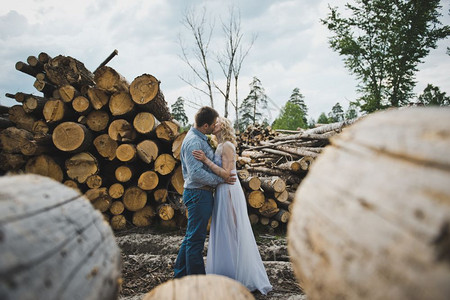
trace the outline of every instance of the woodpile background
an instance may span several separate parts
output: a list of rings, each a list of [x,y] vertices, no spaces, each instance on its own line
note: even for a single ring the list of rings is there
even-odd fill
[[[270,232],[276,228],[285,226],[289,220],[295,193],[299,185],[307,174],[310,167],[328,143],[331,137],[342,131],[344,127],[351,124],[354,120],[349,121],[328,124],[312,129],[290,132],[273,130],[269,127],[257,126],[250,126],[238,136],[238,150],[239,156],[237,160],[238,175],[247,197],[250,220],[252,224],[260,224],[267,227]]]
[[[170,226],[182,226],[186,219],[185,210],[180,201],[183,185],[179,160],[179,150],[184,134],[178,134],[179,126],[172,119],[158,80],[148,73],[137,77],[130,83],[115,70],[105,65],[118,51],[114,51],[94,72],[89,71],[83,63],[71,57],[59,55],[53,58],[45,53],[28,57],[27,62],[17,62],[16,69],[35,78],[34,86],[42,95],[20,93],[6,95],[19,103],[9,108],[1,107],[0,158],[0,170],[12,173],[34,173],[50,177],[84,193],[96,209],[100,210],[114,229],[123,229],[129,222],[138,227],[158,223]]]
[[[114,51],[94,72],[89,71],[83,63],[72,57],[59,55],[53,58],[43,52],[36,56],[28,56],[27,62],[17,61],[16,69],[35,78],[34,86],[42,95],[20,93],[5,95],[16,100],[18,104],[11,107],[0,107],[0,171],[14,173],[34,173],[50,177],[85,194],[95,208],[101,211],[114,229],[123,229],[129,224],[136,226],[147,226],[157,224],[172,227],[183,227],[186,223],[186,210],[181,200],[183,181],[179,158],[181,144],[187,132],[179,133],[178,123],[172,119],[158,79],[148,74],[139,75],[130,83],[119,72],[105,65],[118,53]],[[347,121],[296,132],[276,132],[268,127],[250,126],[238,136],[238,175],[247,197],[250,220],[252,224],[260,224],[272,232],[276,228],[284,228],[289,219],[295,191],[307,173],[311,164],[329,142],[329,138],[341,131],[343,127],[354,121]]]

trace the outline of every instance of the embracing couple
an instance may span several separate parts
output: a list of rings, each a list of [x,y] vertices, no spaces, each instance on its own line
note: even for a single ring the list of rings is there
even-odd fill
[[[195,124],[188,132],[183,142],[181,150],[181,160],[183,176],[185,181],[184,186],[183,201],[188,210],[188,220],[186,234],[180,248],[174,269],[174,277],[179,278],[187,275],[202,274],[213,274],[224,275],[240,282],[251,291],[259,290],[262,294],[266,294],[273,289],[269,281],[257,247],[248,216],[245,195],[239,182],[236,178],[236,138],[232,124],[228,119],[221,117],[212,107],[202,107],[195,116]],[[207,225],[212,214],[206,265],[206,270],[202,254],[207,232]],[[214,134],[217,138],[219,144],[215,153],[208,143],[207,134]]]

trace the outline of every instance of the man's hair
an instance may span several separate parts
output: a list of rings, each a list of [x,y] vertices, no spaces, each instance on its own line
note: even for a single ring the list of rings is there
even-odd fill
[[[208,106],[204,106],[199,109],[195,116],[195,122],[196,126],[200,127],[204,125],[205,124],[211,125],[216,119],[219,115],[217,111],[214,109]]]

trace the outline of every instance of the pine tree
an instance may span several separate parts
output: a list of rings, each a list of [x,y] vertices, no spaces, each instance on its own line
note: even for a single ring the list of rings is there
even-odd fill
[[[289,100],[288,101],[299,106],[303,113],[303,122],[305,126],[309,123],[307,121],[308,109],[304,101],[304,95],[300,92],[299,88],[294,88]]]
[[[240,114],[239,126],[241,131],[245,130],[246,127],[251,124],[261,123],[262,124],[267,123],[267,119],[264,117],[263,110],[267,109],[268,103],[268,97],[265,93],[260,80],[255,76],[250,84],[250,91],[247,97],[244,99],[239,108],[239,116]]]
[[[329,122],[336,122],[343,121],[344,119],[344,112],[342,107],[339,102],[333,106],[332,111],[328,114],[329,120]]]
[[[178,120],[176,121],[180,122],[181,126],[184,127],[188,124],[188,118],[186,115],[184,107],[184,100],[182,97],[178,97],[175,103],[171,105],[171,112],[173,119]]]
[[[348,108],[345,114],[345,119],[347,120],[354,119],[358,117],[358,109],[357,104],[353,103],[350,103]]]
[[[419,103],[420,105],[427,106],[449,106],[450,104],[450,97],[446,96],[446,93],[440,91],[439,87],[435,86],[431,84],[428,84],[421,95],[418,97]]]
[[[329,123],[329,119],[328,118],[324,112],[322,112],[319,117],[317,121],[318,124],[327,124]]]
[[[304,113],[300,106],[291,102],[292,101],[287,101],[285,105],[282,109],[279,117],[273,123],[271,128],[276,129],[297,130],[299,128],[306,128],[306,125],[304,121]]]

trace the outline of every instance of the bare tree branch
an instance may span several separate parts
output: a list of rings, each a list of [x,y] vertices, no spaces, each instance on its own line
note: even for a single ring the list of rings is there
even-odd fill
[[[193,48],[193,55],[196,62],[200,64],[200,68],[196,67],[191,61],[186,48],[183,44],[180,37],[179,41],[182,52],[182,59],[189,67],[192,70],[196,77],[206,85],[207,90],[205,91],[198,87],[191,81],[181,77],[181,79],[197,90],[202,92],[209,96],[211,107],[214,107],[214,102],[212,90],[212,82],[211,73],[208,66],[208,52],[214,26],[210,24],[210,28],[208,32],[205,32],[207,24],[206,19],[206,10],[204,8],[202,14],[199,18],[194,10],[192,10],[185,12],[182,23],[191,33],[195,41],[195,45]]]

